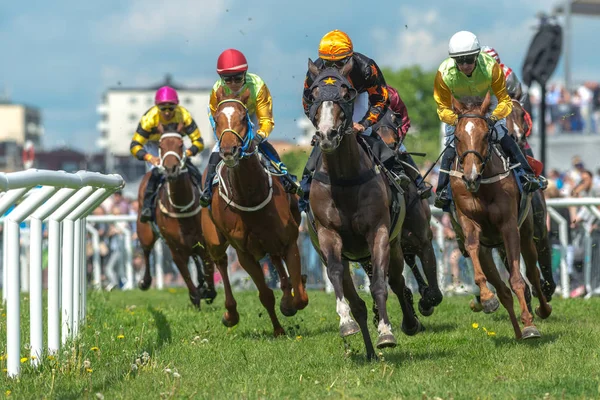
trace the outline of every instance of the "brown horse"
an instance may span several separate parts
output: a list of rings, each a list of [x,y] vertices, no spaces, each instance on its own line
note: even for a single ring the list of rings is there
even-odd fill
[[[439,288],[437,274],[437,261],[432,244],[433,234],[430,224],[431,218],[431,209],[426,199],[421,199],[417,191],[415,180],[419,174],[410,164],[403,162],[405,169],[411,180],[404,194],[407,210],[402,229],[401,243],[405,261],[409,266],[418,284],[420,294],[419,309],[422,315],[427,316],[432,314],[435,306],[441,303],[443,296]],[[403,148],[396,128],[400,122],[395,120],[394,112],[388,109],[382,123],[378,123],[374,128],[376,133],[381,137],[388,146],[402,157],[403,153]],[[416,264],[416,257],[420,258],[427,281],[424,279]]]
[[[521,213],[524,217],[519,228],[519,211],[520,195],[516,179],[497,150],[492,144],[492,133],[488,128],[485,116],[490,104],[489,92],[483,101],[477,98],[465,98],[462,103],[453,98],[453,106],[459,117],[455,133],[456,149],[458,156],[451,172],[451,188],[454,202],[455,220],[459,225],[458,234],[462,237],[465,248],[473,262],[475,282],[479,287],[483,312],[494,312],[499,306],[498,299],[487,286],[487,278],[494,285],[502,304],[508,311],[514,330],[516,338],[532,338],[541,336],[533,322],[533,317],[528,308],[526,297],[526,284],[520,272],[520,257],[521,251],[526,264],[527,277],[538,293],[542,293],[539,272],[537,268],[537,253],[533,239],[533,215],[527,209]],[[508,263],[511,288],[517,297],[521,311],[521,322],[525,325],[522,331],[515,315],[511,292],[501,279],[492,257],[491,248],[503,246],[505,250]],[[542,294],[539,298],[540,306],[535,312],[542,318],[547,318],[551,312],[551,308]]]
[[[143,179],[139,187],[138,200],[142,204],[145,188],[151,173],[162,173],[167,180],[159,189],[157,193],[158,210],[154,210],[155,224],[141,222],[139,212],[137,222],[137,233],[144,253],[145,263],[145,275],[138,285],[143,290],[147,290],[151,284],[150,264],[149,257],[155,243],[160,235],[165,240],[171,252],[173,260],[177,266],[188,288],[190,299],[193,305],[200,308],[200,298],[207,298],[207,302],[211,302],[217,296],[214,287],[214,264],[204,248],[204,241],[201,228],[200,205],[198,200],[199,196],[198,188],[194,185],[186,167],[186,159],[183,138],[179,132],[182,127],[181,123],[177,132],[164,132],[162,125],[158,125],[161,133],[159,144],[160,167],[153,171],[149,171]],[[191,278],[188,266],[189,257],[194,259],[198,272],[199,285],[195,286]],[[203,271],[198,258],[202,260],[204,267]]]
[[[551,260],[551,246],[546,222],[547,216],[547,209],[545,197],[540,189],[532,195],[532,209],[534,221],[534,239],[538,255],[538,261],[543,278],[542,283],[542,290],[547,300],[550,302],[556,288],[556,284],[552,275]],[[533,158],[533,154],[527,142],[527,137],[532,128],[532,123],[530,118],[518,100],[512,99],[513,107],[511,114],[506,119],[509,132],[517,142],[524,153]]]
[[[309,228],[312,232],[313,243],[326,264],[328,276],[333,286],[336,298],[336,310],[340,318],[340,336],[345,337],[361,331],[366,348],[368,360],[376,357],[367,324],[367,310],[364,302],[358,295],[350,275],[349,260],[361,262],[372,267],[370,290],[379,314],[377,348],[394,347],[396,342],[388,316],[386,304],[387,296],[387,278],[392,289],[399,298],[403,313],[402,331],[411,335],[422,330],[412,305],[412,295],[406,286],[402,273],[404,264],[402,250],[398,236],[405,213],[404,197],[400,195],[394,196],[385,178],[365,149],[359,145],[356,132],[350,128],[352,122],[353,102],[356,92],[347,79],[347,75],[352,68],[352,59],[339,71],[333,68],[326,68],[320,71],[310,59],[308,67],[315,83],[303,94],[310,107],[310,118],[317,129],[316,135],[319,148],[322,152],[322,162],[317,164],[310,191]],[[398,208],[397,223],[393,225],[392,203]],[[350,310],[359,323],[351,319]],[[345,302],[344,297],[349,301],[349,305]]]
[[[275,298],[273,292],[266,284],[264,274],[258,261],[268,253],[280,276],[283,297],[279,307],[284,315],[289,316],[306,307],[309,301],[304,286],[297,240],[301,218],[297,202],[297,196],[286,193],[279,179],[274,179],[263,167],[257,154],[257,146],[253,140],[254,135],[246,106],[250,93],[247,89],[240,97],[225,95],[222,88],[216,92],[218,104],[215,120],[222,164],[218,167],[219,189],[214,191],[210,208],[202,210],[202,224],[208,250],[212,258],[216,260],[225,286],[225,306],[227,310],[222,321],[227,326],[235,326],[239,321],[237,306],[230,287],[227,270],[226,249],[230,243],[235,249],[241,265],[249,274],[258,288],[261,302],[268,312],[272,322],[275,337],[285,333],[275,313]],[[289,278],[283,265],[283,259],[289,271]]]

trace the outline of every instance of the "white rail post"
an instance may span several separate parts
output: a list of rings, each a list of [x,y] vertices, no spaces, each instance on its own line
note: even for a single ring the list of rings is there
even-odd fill
[[[156,280],[157,280],[156,287],[158,290],[162,290],[164,287],[164,275],[163,264],[164,260],[163,253],[162,240],[156,240],[154,247],[154,260]]]
[[[96,290],[101,290],[101,270],[99,237],[99,233],[97,229],[93,225],[93,224],[88,222],[86,225],[86,230],[91,234],[93,253],[92,257],[93,273],[93,285]]]
[[[127,282],[123,289],[126,290],[131,290],[135,288],[133,267],[132,262],[132,233],[128,226],[123,229],[124,242],[125,260],[125,267]]]

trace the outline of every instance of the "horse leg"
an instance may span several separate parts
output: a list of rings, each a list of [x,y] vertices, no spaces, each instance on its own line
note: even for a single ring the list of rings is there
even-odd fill
[[[196,308],[200,309],[200,294],[198,289],[191,278],[190,271],[189,273],[188,263],[190,255],[188,252],[178,251],[172,251],[171,252],[173,260],[177,266],[179,271],[182,276],[187,287],[189,292],[189,298],[192,303]]]
[[[343,263],[343,290],[350,307],[352,314],[358,323],[365,345],[368,360],[377,359],[373,345],[368,328],[367,315],[367,310],[365,302],[359,296],[354,285],[351,275],[348,261],[344,260]]]
[[[302,276],[302,269],[299,249],[296,241],[293,241],[290,246],[288,246],[284,259],[289,272],[294,294],[293,299],[293,307],[297,310],[303,310],[308,304],[308,296],[305,289],[306,276]]]
[[[409,267],[417,283],[419,293],[423,298],[428,285],[424,277],[421,273],[416,262],[416,254],[408,254],[404,253],[404,261]]]
[[[419,302],[419,311],[425,316],[433,314],[433,308],[439,305],[443,299],[443,295],[439,287],[437,273],[437,262],[434,250],[430,239],[423,239],[417,255],[421,261],[428,285],[426,289],[423,297]],[[424,314],[423,311],[428,311],[430,307],[431,310],[429,314]],[[428,225],[426,229],[430,229]]]
[[[333,287],[336,299],[336,311],[340,318],[339,333],[342,338],[358,333],[360,329],[359,325],[352,318],[350,314],[350,308],[344,298],[344,288],[343,284],[344,266],[341,259],[342,245],[342,241],[339,233],[324,228],[320,228],[317,234],[320,247],[327,265],[326,265],[328,277]]]
[[[510,273],[510,269],[508,261],[506,254],[506,251],[502,248],[497,248],[498,252],[504,266],[508,273]],[[532,296],[531,291],[528,285],[525,285],[525,301],[526,301],[529,312],[532,312],[532,308],[531,304]]]
[[[387,226],[382,226],[367,235],[367,242],[369,243],[371,251],[371,261],[373,268],[373,279],[370,283],[370,288],[372,296],[378,308],[380,317],[377,328],[379,334],[377,344],[377,348],[382,348],[396,345],[396,341],[392,331],[392,327],[388,316],[386,304],[388,295],[387,288],[387,278],[390,259],[390,253],[389,232]],[[394,241],[400,256],[400,260],[394,260],[399,264],[402,271],[404,262],[399,242]],[[395,264],[394,268],[399,268]]]
[[[141,290],[145,291],[149,289],[152,282],[152,278],[150,268],[150,255],[157,239],[157,238],[151,228],[150,224],[140,222],[138,216],[137,227],[137,232],[140,243],[143,250],[145,263],[144,277],[138,282],[138,286]]]
[[[546,224],[547,212],[545,201],[542,192],[538,190],[532,197],[532,209],[534,221],[534,235],[538,258],[539,265],[543,278],[541,284],[543,293],[549,303],[555,291],[556,285],[552,271],[552,257],[551,252],[552,250],[548,234],[548,229]]]
[[[532,238],[524,235],[521,238],[521,247],[523,256],[526,266],[526,273],[528,279],[538,294],[538,299],[541,305],[535,309],[535,312],[540,318],[545,319],[549,317],[552,311],[552,309],[545,297],[542,289],[540,275],[537,265],[537,250],[534,242]]]
[[[226,254],[224,249],[222,258],[216,260],[216,264],[222,278],[225,295],[225,305],[226,311],[222,318],[222,323],[227,327],[232,327],[238,324],[239,320],[239,315],[237,309],[237,303],[233,295],[228,274],[228,263]]]
[[[403,272],[404,267],[403,263],[402,250],[396,240],[390,246],[391,254],[390,254],[389,277],[389,283],[392,290],[398,298],[400,303],[403,315],[403,319],[401,327],[402,331],[407,335],[412,336],[424,330],[414,310],[412,293],[405,283]]]
[[[513,297],[510,290],[503,281],[495,264],[492,255],[492,249],[483,247],[480,248],[479,255],[480,259],[485,272],[492,284],[496,289],[500,301],[508,313],[516,336],[520,338],[521,332],[520,327],[514,311]]]
[[[200,291],[200,297],[204,299],[207,304],[212,304],[217,295],[214,282],[215,263],[208,255],[206,251],[203,249],[197,252],[198,256],[193,258],[198,272],[199,282],[198,290]],[[201,266],[197,257],[203,262]],[[202,280],[199,278],[203,276],[203,284],[201,284]]]
[[[480,241],[480,228],[467,218],[461,215],[461,223],[465,236],[465,249],[468,253],[472,261],[474,273],[474,280],[480,291],[480,300],[484,313],[491,313],[496,311],[499,307],[499,302],[497,297],[487,286],[487,280],[485,274],[483,273],[481,263],[479,259]]]
[[[292,304],[293,298],[291,291],[291,286],[289,282],[289,278],[286,270],[283,264],[281,257],[277,256],[271,256],[271,260],[277,271],[279,275],[280,279],[280,287],[283,293],[283,296],[280,303],[280,309],[281,313],[285,316],[291,316],[295,315],[297,311]]]
[[[267,285],[265,281],[265,277],[262,269],[259,263],[254,259],[252,255],[238,250],[237,252],[240,263],[250,276],[257,287],[259,291],[259,299],[269,314],[274,330],[274,336],[277,337],[286,334],[278,319],[275,310],[275,297],[273,292]]]
[[[521,236],[518,228],[516,225],[516,218],[512,218],[501,227],[501,231],[506,250],[507,260],[510,267],[510,276],[509,281],[512,289],[517,297],[521,311],[521,320],[525,327],[522,334],[525,335],[530,331],[534,334],[534,329],[537,331],[533,323],[533,315],[529,312],[525,298],[525,282],[520,271],[520,247]],[[517,333],[517,339],[522,338]]]

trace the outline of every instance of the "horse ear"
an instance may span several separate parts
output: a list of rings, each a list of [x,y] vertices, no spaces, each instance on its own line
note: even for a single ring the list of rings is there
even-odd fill
[[[240,101],[245,105],[247,105],[250,97],[250,92],[249,88],[246,88],[240,97]]]
[[[319,69],[313,62],[309,57],[308,62],[308,70],[310,74],[312,79],[315,79],[319,74]]]
[[[217,90],[215,94],[216,95],[217,103],[221,102],[225,96],[224,87],[222,86],[220,86]]]
[[[452,105],[455,112],[460,115],[464,113],[464,105],[458,100],[453,96],[452,97]]]
[[[351,56],[350,58],[342,68],[340,71],[340,74],[345,77],[349,74],[353,67],[353,59]]]
[[[486,94],[486,95],[481,106],[480,111],[481,114],[484,115],[487,113],[489,106],[490,108],[491,98],[489,90]]]

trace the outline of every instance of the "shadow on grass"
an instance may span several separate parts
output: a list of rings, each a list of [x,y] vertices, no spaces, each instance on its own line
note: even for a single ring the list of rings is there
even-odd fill
[[[129,369],[125,371],[116,371],[108,375],[100,382],[95,382],[90,392],[87,391],[88,388],[72,388],[63,392],[59,391],[56,392],[56,398],[65,399],[78,399],[86,396],[90,397],[93,393],[105,391],[108,387],[124,380],[130,372]],[[141,350],[147,351],[153,357],[158,349],[172,341],[172,334],[169,322],[162,312],[153,308],[152,306],[148,306],[148,311],[152,314],[157,331],[157,338],[155,343]]]
[[[452,357],[454,354],[448,351],[415,352],[399,349],[390,349],[385,351],[383,357],[386,363],[397,365],[405,364],[408,362],[416,362],[426,360],[440,360],[444,358]],[[353,353],[350,358],[354,364],[363,365],[377,364],[379,360],[368,361],[366,357],[366,352],[361,353]],[[380,351],[376,349],[376,353]]]
[[[515,345],[524,346],[531,348],[539,348],[555,342],[561,335],[556,333],[546,334],[545,336],[542,332],[542,337],[537,339],[517,340],[513,335],[507,336],[495,336],[494,341],[496,347],[508,347],[506,346],[514,347]]]

